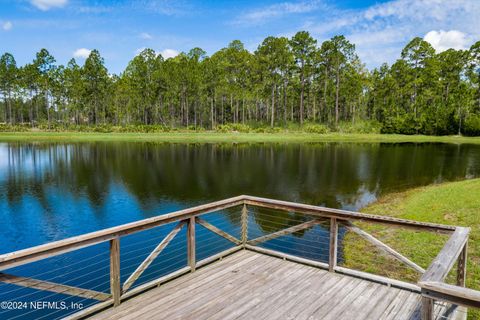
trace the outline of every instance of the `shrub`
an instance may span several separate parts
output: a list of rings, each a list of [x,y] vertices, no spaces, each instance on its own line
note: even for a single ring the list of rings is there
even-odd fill
[[[254,133],[277,133],[282,131],[283,129],[279,127],[258,127],[253,130]]]
[[[30,125],[24,125],[20,124],[16,125],[12,125],[4,123],[0,124],[0,132],[22,132],[29,131],[30,129]]]
[[[250,128],[251,129],[248,125],[239,123],[235,123],[237,124],[231,124],[231,126],[233,130],[234,131],[246,133],[250,132]]]
[[[379,122],[375,121],[367,121],[361,120],[359,121],[354,122],[356,123],[348,122],[344,122],[340,123],[338,127],[338,131],[342,133],[359,133],[363,134],[380,133],[382,128],[381,124]]]
[[[465,135],[472,136],[480,136],[480,115],[471,115],[465,119],[464,127],[463,132]]]
[[[218,132],[224,133],[229,132],[231,131],[231,127],[227,124],[223,124],[221,125],[217,125],[215,129]]]
[[[404,116],[394,117],[386,119],[383,124],[380,131],[381,133],[394,134],[402,134],[411,135],[415,134],[420,131],[421,126],[418,120],[414,119],[414,117],[410,115],[406,115]]]
[[[215,130],[219,132],[225,133],[228,132],[240,132],[247,133],[251,131],[251,129],[248,125],[239,123],[231,123],[233,124],[228,124],[218,125]]]
[[[307,132],[308,133],[321,134],[325,134],[329,132],[329,130],[327,126],[320,124],[307,124],[303,127],[303,131]]]

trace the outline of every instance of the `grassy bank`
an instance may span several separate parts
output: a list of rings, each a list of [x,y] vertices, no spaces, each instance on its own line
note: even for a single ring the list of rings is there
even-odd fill
[[[0,141],[85,141],[141,141],[164,142],[201,143],[234,142],[333,142],[388,142],[392,143],[399,142],[433,142],[456,143],[467,143],[480,144],[480,137],[442,136],[406,135],[382,134],[359,134],[331,133],[323,134],[291,132],[267,133],[237,133],[201,132],[182,131],[178,132],[156,133],[91,133],[69,132],[0,132]]]
[[[363,212],[386,215],[415,220],[471,227],[469,246],[467,280],[468,287],[480,290],[480,218],[480,179],[473,179],[464,181],[447,183],[413,189],[405,192],[387,195],[362,210]],[[371,226],[365,224],[361,226],[377,237],[424,268],[428,266],[433,258],[444,243],[447,237],[434,234]],[[345,264],[350,267],[377,273],[404,280],[414,281],[418,275],[378,254],[374,254],[366,243],[358,240],[356,236],[349,233],[345,238]],[[448,282],[454,282],[455,269],[449,277]],[[372,261],[377,263],[372,265]],[[477,312],[476,316],[480,316]]]

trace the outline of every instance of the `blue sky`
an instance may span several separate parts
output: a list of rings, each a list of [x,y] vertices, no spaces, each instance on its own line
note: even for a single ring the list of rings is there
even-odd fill
[[[398,58],[401,50],[409,40],[416,36],[424,38],[439,51],[452,47],[458,49],[466,48],[480,39],[480,0],[418,0],[366,1],[342,0],[232,1],[153,0],[125,1],[121,0],[0,0],[0,52],[12,52],[19,64],[30,62],[39,49],[46,48],[54,55],[58,63],[66,64],[74,55],[81,64],[90,49],[98,49],[104,58],[107,66],[111,72],[120,73],[138,51],[147,46],[168,57],[195,47],[201,47],[210,54],[227,45],[231,40],[238,39],[245,43],[246,48],[253,51],[266,36],[292,36],[296,31],[307,30],[320,42],[341,33],[355,44],[359,55],[369,68],[377,67],[383,62],[390,63]]]

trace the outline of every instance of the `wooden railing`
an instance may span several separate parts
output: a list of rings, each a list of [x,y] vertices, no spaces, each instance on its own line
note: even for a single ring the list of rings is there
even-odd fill
[[[467,257],[468,240],[470,229],[462,227],[457,227],[443,248],[420,279],[419,286],[421,287],[422,299],[422,319],[434,319],[434,312],[433,301],[438,300],[468,307],[480,308],[480,291],[477,291],[465,288]],[[457,285],[455,286],[443,282],[457,261],[458,266],[457,269]]]
[[[480,307],[480,292],[465,288],[467,249],[469,229],[461,227],[415,221],[348,211],[243,195],[131,223],[11,253],[0,255],[0,281],[26,287],[98,300],[97,304],[73,315],[72,319],[80,318],[109,306],[118,306],[122,301],[160,284],[195,270],[236,251],[246,249],[321,268],[336,272],[419,292],[422,296],[422,317],[426,320],[433,319],[433,301],[438,300],[469,307]],[[101,292],[18,276],[3,272],[8,269],[108,241],[110,244],[110,293]],[[339,225],[358,235],[386,254],[399,261],[422,276],[417,285],[385,277],[343,267],[337,265],[338,257]],[[432,263],[426,270],[367,232],[356,226],[354,222],[366,222],[402,228],[446,234],[450,237],[446,244]],[[328,263],[313,260],[269,249],[258,245],[270,240],[311,228],[326,221],[330,222]],[[170,223],[177,223],[169,233],[139,265],[122,285],[120,278],[120,238],[124,236]],[[134,283],[178,234],[183,228],[187,228],[187,249],[188,265],[176,271],[141,285],[133,287]],[[308,221],[254,238],[249,238],[248,222],[249,216],[248,206],[300,213],[310,217]],[[199,261],[196,258],[196,243],[195,228],[197,224],[233,243],[234,247]],[[201,217],[206,214],[241,205],[241,234],[238,238],[224,231]],[[458,260],[456,286],[444,283],[445,278]]]

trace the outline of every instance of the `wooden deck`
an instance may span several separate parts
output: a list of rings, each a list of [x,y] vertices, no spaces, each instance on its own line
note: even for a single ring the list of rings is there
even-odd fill
[[[93,316],[93,319],[216,319],[355,319],[420,319],[421,311],[421,296],[417,293],[331,272],[297,263],[246,250],[242,250],[236,253],[192,273],[179,278],[131,299],[114,308],[109,309]],[[437,314],[442,310],[437,308]]]
[[[0,282],[47,292],[59,300],[65,295],[87,299],[94,299],[98,302],[66,317],[53,311],[51,319],[79,320],[89,316],[95,319],[354,319],[418,319],[427,320],[450,319],[466,319],[466,308],[480,308],[480,292],[465,287],[469,228],[414,221],[385,216],[379,216],[277,200],[242,195],[226,199],[26,249],[0,255]],[[90,287],[89,281],[73,286],[38,278],[42,273],[25,276],[9,269],[109,241],[109,251],[110,279],[110,292],[97,291]],[[388,255],[419,275],[419,281],[413,284],[337,265],[340,227],[360,236],[374,246],[383,255]],[[448,235],[447,241],[426,269],[416,263],[362,228],[364,223],[431,233]],[[126,247],[120,248],[120,239],[128,235],[167,225],[170,231],[138,266],[122,284],[121,259]],[[317,232],[315,240],[308,240],[311,246],[328,250],[328,261],[318,262],[283,252],[281,246],[276,250],[266,249],[261,243],[306,230],[312,231],[319,224],[331,232]],[[179,270],[139,285],[137,281],[155,260],[184,227],[187,228],[185,244],[177,253],[178,260],[187,257],[188,264]],[[197,262],[196,224],[231,242],[235,246]],[[263,218],[255,211],[262,208],[289,213],[288,223],[281,223],[268,233],[256,235],[249,230],[250,218],[255,229],[257,219],[275,219],[275,215]],[[209,213],[222,214],[227,208],[236,211],[240,222],[240,234],[235,236],[221,229],[218,221],[206,219]],[[456,268],[456,284],[446,283],[447,276]]]

